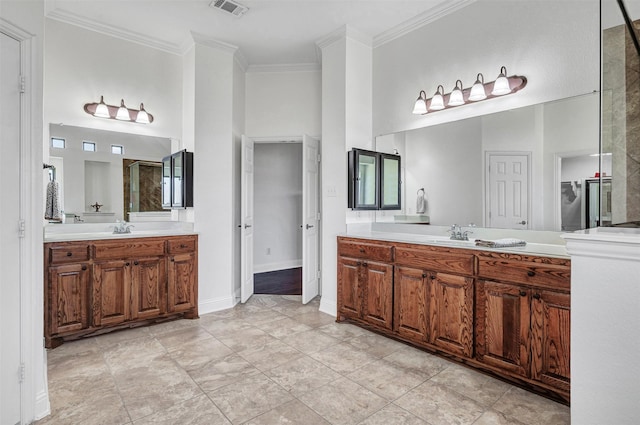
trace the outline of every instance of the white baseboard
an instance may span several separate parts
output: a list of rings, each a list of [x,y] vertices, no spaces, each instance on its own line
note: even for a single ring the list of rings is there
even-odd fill
[[[254,265],[254,273],[261,273],[279,270],[283,270],[288,269],[302,267],[302,262],[301,258],[296,260],[292,260],[274,263],[263,264],[259,265]]]
[[[337,317],[337,302],[334,300],[329,300],[324,297],[322,297],[320,301],[320,303],[319,310],[324,313],[328,314],[334,317]]]
[[[51,412],[49,399],[47,391],[41,391],[36,395],[35,406],[35,412],[34,419],[38,420],[50,415]]]
[[[198,304],[198,312],[200,315],[232,308],[237,304],[239,298],[233,297],[223,297],[205,300],[200,300]]]

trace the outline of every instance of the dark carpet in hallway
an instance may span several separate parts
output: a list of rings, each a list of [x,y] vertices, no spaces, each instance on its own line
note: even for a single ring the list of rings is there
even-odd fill
[[[288,269],[254,274],[254,294],[260,294],[289,295],[302,295],[302,267],[298,268]]]

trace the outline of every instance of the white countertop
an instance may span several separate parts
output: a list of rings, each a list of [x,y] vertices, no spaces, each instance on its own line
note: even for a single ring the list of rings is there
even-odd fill
[[[452,240],[446,237],[423,234],[393,232],[366,230],[360,230],[339,235],[347,237],[409,243],[447,247],[451,247],[468,249],[486,251],[511,253],[527,255],[537,255],[561,258],[570,258],[567,253],[565,245],[537,243],[529,243],[525,246],[521,247],[493,248],[475,245],[475,239],[471,239],[467,241]]]
[[[131,229],[131,233],[113,234],[113,228],[116,223],[92,223],[70,224],[58,224],[45,226],[44,231],[44,242],[57,242],[87,240],[120,239],[152,237],[195,235],[192,223],[176,222],[169,222],[136,222]]]

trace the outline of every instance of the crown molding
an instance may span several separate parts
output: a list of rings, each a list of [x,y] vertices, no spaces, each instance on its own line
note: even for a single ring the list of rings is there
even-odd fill
[[[69,24],[106,35],[135,43],[177,55],[183,55],[183,50],[180,46],[122,28],[101,23],[65,10],[52,8],[46,13],[46,17],[61,22]]]
[[[440,4],[392,28],[377,35],[373,39],[373,48],[378,47],[407,34],[471,4],[478,0],[451,0]]]
[[[250,65],[246,70],[247,73],[272,73],[295,72],[320,72],[322,67],[317,63],[302,63],[300,64],[274,64],[254,65]]]
[[[234,54],[238,51],[238,47],[234,45],[224,42],[218,40],[213,38],[191,30],[191,35],[193,39],[194,43],[203,45],[219,50],[229,53]]]
[[[372,44],[373,39],[369,36],[347,25],[346,25],[330,33],[316,41],[316,45],[321,49],[322,49],[342,39],[346,38],[357,41],[369,47],[372,47],[373,43]]]

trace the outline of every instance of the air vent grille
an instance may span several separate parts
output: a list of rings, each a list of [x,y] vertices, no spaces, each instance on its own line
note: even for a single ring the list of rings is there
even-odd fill
[[[229,13],[237,17],[240,17],[248,11],[248,8],[234,1],[228,0],[215,0],[210,3],[210,7]]]

